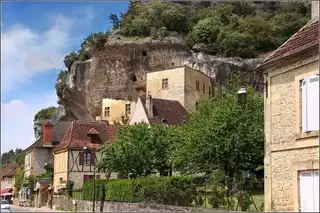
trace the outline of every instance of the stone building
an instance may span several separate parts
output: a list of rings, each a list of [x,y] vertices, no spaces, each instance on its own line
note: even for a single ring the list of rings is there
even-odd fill
[[[265,169],[265,211],[288,211],[319,212],[319,47],[319,19],[313,19],[303,27],[281,46],[269,56],[256,69],[257,72],[263,72],[266,83],[266,89],[264,94],[265,110],[265,157],[264,161]]]
[[[101,120],[106,120],[110,124],[117,124],[115,123],[125,124],[129,119],[135,107],[135,103],[134,101],[124,100],[120,100],[114,99],[106,98],[102,100],[102,111]]]
[[[161,99],[173,100],[179,101],[182,106],[189,111],[194,110],[200,100],[209,98],[212,93],[212,85],[211,78],[207,75],[200,71],[190,68],[186,66],[182,66],[169,69],[147,73],[146,86],[146,93],[154,98]]]

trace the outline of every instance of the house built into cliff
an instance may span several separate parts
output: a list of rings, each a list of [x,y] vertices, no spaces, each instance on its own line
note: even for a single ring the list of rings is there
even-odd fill
[[[209,98],[212,94],[212,82],[211,78],[202,72],[191,68],[187,66],[182,66],[164,70],[151,72],[147,73],[146,86],[146,93],[154,98],[159,99],[164,99],[168,100],[179,101],[182,106],[188,111],[196,109],[197,105],[200,100]]]
[[[264,73],[267,84],[264,101],[265,115],[265,183],[265,211],[286,211],[319,212],[319,29],[319,20],[316,19],[309,22],[281,46],[263,61],[264,62],[255,69]]]
[[[117,134],[119,126],[115,125],[108,125],[107,122],[97,121],[91,122],[78,120],[70,123],[70,124],[61,142],[54,150],[54,192],[60,192],[65,190],[67,181],[74,181],[74,189],[81,189],[85,181],[94,177],[94,171],[97,161],[100,157],[99,151],[102,146]],[[96,172],[96,179],[104,178],[105,174]]]
[[[116,124],[118,123],[123,124],[127,123],[135,107],[135,101],[123,100],[111,99],[107,98],[102,100],[102,111],[101,120],[108,121],[109,124]]]
[[[179,101],[168,100],[162,99],[157,99],[153,98],[150,95],[146,98],[140,97],[137,102],[135,108],[129,121],[129,125],[133,125],[139,123],[154,124],[177,125],[183,124],[188,118],[188,113],[184,107],[183,107]]]

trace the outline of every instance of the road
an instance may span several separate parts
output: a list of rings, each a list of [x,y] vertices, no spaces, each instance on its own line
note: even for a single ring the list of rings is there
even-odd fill
[[[31,210],[19,208],[12,208],[11,206],[11,211],[14,212],[33,212]]]

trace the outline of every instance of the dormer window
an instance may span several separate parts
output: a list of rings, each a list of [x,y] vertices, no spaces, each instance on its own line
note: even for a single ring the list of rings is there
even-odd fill
[[[100,143],[100,136],[99,138],[100,133],[96,130],[93,128],[91,128],[87,135],[88,135],[89,139],[90,137],[90,142],[96,144],[96,143]]]

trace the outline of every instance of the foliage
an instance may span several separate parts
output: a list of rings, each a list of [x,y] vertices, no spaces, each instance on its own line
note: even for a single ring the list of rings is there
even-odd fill
[[[76,52],[73,52],[69,53],[69,54],[65,56],[64,61],[64,65],[65,63],[66,69],[67,67],[69,71],[71,67],[71,66],[75,61],[79,60],[79,57],[77,53]]]
[[[38,178],[46,178],[51,179],[53,177],[54,171],[53,165],[49,164],[48,164],[44,166],[45,172],[35,177]]]
[[[264,203],[263,201],[259,207],[259,211],[261,212],[264,212]]]
[[[17,192],[19,192],[23,183],[24,177],[24,172],[23,168],[19,168],[17,171],[17,173],[15,177],[15,181],[14,186]]]
[[[127,126],[122,128],[114,143],[111,145],[106,145],[102,150],[102,155],[98,167],[100,171],[118,172],[126,176],[131,178],[144,177],[149,175],[155,171],[160,173],[160,175],[167,175],[171,165],[170,159],[172,146],[178,138],[178,134],[176,134],[177,129],[174,127],[166,127],[162,125],[153,125],[149,127],[147,124],[136,124],[138,125]]]
[[[6,163],[16,162],[17,163],[23,163],[24,161],[24,154],[22,149],[17,148],[14,150],[12,149],[7,152],[2,153],[1,158],[2,167],[4,167]]]
[[[30,193],[31,197],[34,193],[34,192],[36,177],[32,175],[28,176],[30,177],[25,178],[25,180],[23,184],[23,186],[28,188],[30,191]]]
[[[102,179],[98,179],[100,180],[95,180],[95,188],[93,186],[93,180],[88,180],[84,182],[83,191],[83,198],[84,200],[88,200],[92,201],[93,199],[93,189],[95,189],[95,196],[95,200],[105,200],[105,190],[108,180]]]
[[[36,113],[34,117],[34,121],[41,121],[51,119],[51,118],[53,114],[56,109],[56,107],[52,106],[50,107],[49,107],[42,109]]]
[[[67,191],[67,195],[70,197],[72,197],[73,188],[74,186],[74,182],[72,181],[67,181],[66,186]]]
[[[115,14],[111,14],[109,17],[109,19],[112,24],[112,28],[115,29],[119,28],[120,24],[120,20],[118,16]]]
[[[253,201],[252,201],[250,196],[248,192],[240,192],[239,196],[240,196],[238,200],[239,204],[239,206],[241,209],[241,211],[248,211],[250,208],[251,204],[253,204]]]
[[[217,168],[221,171],[230,179],[226,181],[231,182],[232,178],[237,176],[241,170],[253,170],[263,163],[264,146],[263,125],[263,97],[258,93],[254,92],[254,89],[249,88],[247,104],[242,107],[238,102],[236,93],[237,83],[231,79],[226,91],[218,91],[217,95],[209,100],[199,103],[199,110],[192,115],[190,119],[183,128],[184,135],[181,141],[176,146],[173,158],[173,162],[177,169],[185,173],[200,173],[202,172],[209,173]]]
[[[136,202],[153,203],[169,205],[189,206],[196,198],[197,194],[196,186],[193,183],[191,177],[185,177],[182,176],[178,177],[154,177],[134,179],[113,180],[108,182],[106,192],[107,193],[106,197],[108,201],[127,202]]]
[[[63,92],[66,86],[66,83],[68,71],[65,71],[61,70],[57,78],[56,85],[55,84],[56,92],[56,93],[58,97],[62,97],[63,96]]]

